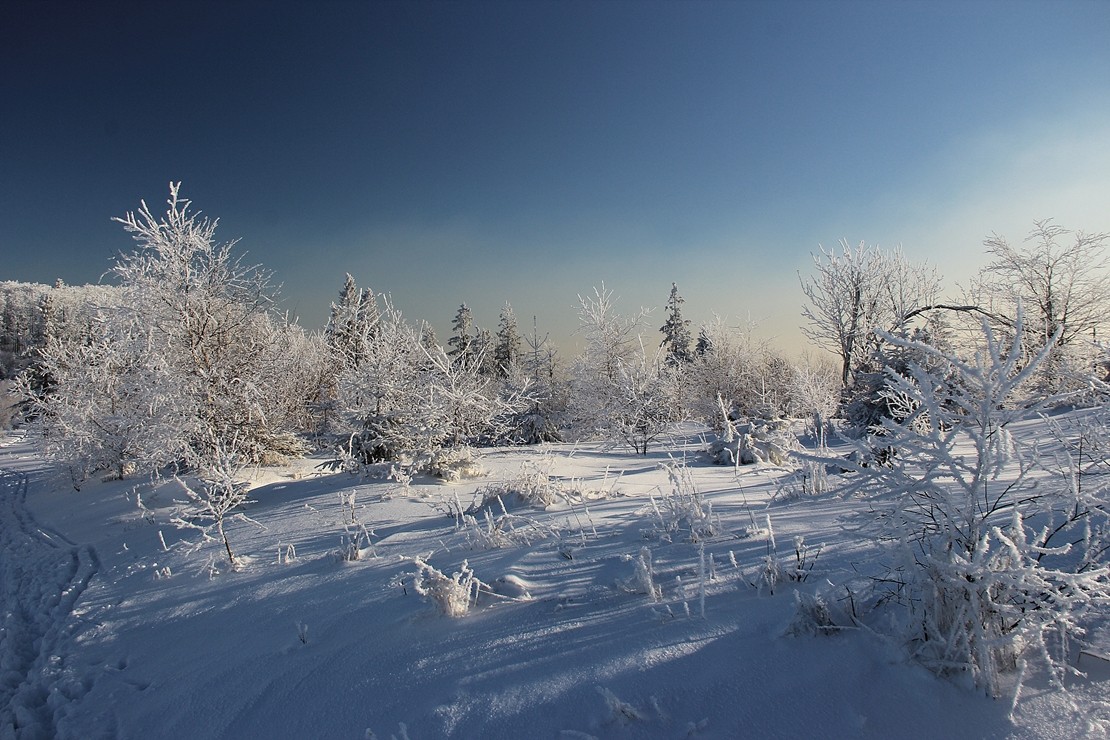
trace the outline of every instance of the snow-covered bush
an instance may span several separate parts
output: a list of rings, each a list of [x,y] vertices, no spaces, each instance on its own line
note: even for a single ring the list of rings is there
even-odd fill
[[[460,502],[456,499],[450,511],[456,519],[456,528],[464,536],[469,546],[482,549],[494,549],[527,546],[541,540],[560,536],[556,529],[533,518],[510,513],[501,497],[486,492],[475,500],[466,510],[462,510]]]
[[[798,461],[797,468],[788,475],[780,479],[775,496],[776,499],[784,500],[797,499],[824,494],[834,490],[834,482],[829,473],[830,466],[825,463],[803,458]]]
[[[983,349],[970,361],[947,355],[928,345],[887,335],[884,341],[935,358],[943,373],[911,361],[904,373],[888,372],[888,397],[898,413],[881,421],[885,439],[898,450],[883,466],[848,463],[858,477],[849,490],[865,498],[869,512],[860,516],[865,531],[894,550],[889,572],[877,580],[894,588],[890,596],[907,607],[914,655],[941,675],[964,675],[996,696],[1002,688],[1002,674],[1030,657],[1040,657],[1057,679],[1067,671],[1066,644],[1082,632],[1082,619],[1092,610],[1106,608],[1110,594],[1104,541],[1107,489],[1082,490],[1067,478],[1036,478],[1037,454],[1016,442],[1011,427],[1044,406],[1047,399],[1021,397],[1020,391],[1052,350],[1051,341],[1033,358],[1022,352],[1019,314],[1018,331],[1009,343],[998,339],[984,321]]]
[[[478,491],[483,507],[495,499],[506,501],[518,500],[526,505],[544,508],[553,504],[569,500],[571,496],[564,483],[552,477],[550,473],[553,459],[549,457],[539,461],[528,460],[523,463],[518,474],[504,481],[489,484]]]
[[[821,551],[820,546],[815,550],[806,545],[803,537],[797,535],[793,541],[793,561],[783,558],[779,555],[771,517],[766,515],[766,528],[761,531],[767,540],[766,553],[756,571],[756,578],[753,586],[761,590],[765,588],[773,596],[778,583],[785,581],[804,583],[812,573]]]
[[[363,507],[357,502],[357,492],[354,488],[339,493],[342,533],[340,537],[340,548],[335,552],[339,560],[346,562],[354,562],[360,560],[369,553],[373,553],[371,531],[362,520],[361,511]]]
[[[414,562],[419,569],[414,576],[414,587],[418,594],[433,602],[443,615],[455,618],[465,616],[476,602],[480,592],[484,591],[489,592],[489,587],[477,578],[469,567],[468,562],[464,560],[458,572],[449,577],[420,558],[415,558]]]
[[[728,422],[728,428],[722,437],[710,443],[705,451],[715,464],[744,465],[763,463],[788,467],[796,464],[791,453],[800,450],[798,440],[791,427],[791,421],[783,419],[773,420],[754,419],[745,423]]]
[[[808,356],[791,366],[789,385],[790,409],[791,415],[809,420],[810,430],[818,447],[825,447],[829,422],[836,412],[839,404],[841,387],[835,366],[830,362]]]

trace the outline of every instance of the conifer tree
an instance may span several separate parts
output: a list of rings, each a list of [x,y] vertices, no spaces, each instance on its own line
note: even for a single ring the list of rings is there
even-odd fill
[[[420,343],[426,350],[430,351],[438,349],[438,339],[433,326],[426,322],[421,322]]]
[[[364,361],[369,350],[369,341],[375,331],[379,318],[379,312],[376,297],[371,289],[367,288],[359,291],[353,277],[348,273],[340,293],[339,304],[333,303],[325,333],[328,343],[347,367],[356,368]]]
[[[499,324],[493,356],[499,376],[506,377],[511,367],[518,362],[521,349],[521,340],[518,330],[516,318],[510,303],[506,302],[501,311]]]
[[[688,362],[693,359],[690,347],[691,343],[690,322],[682,318],[681,309],[684,299],[679,295],[676,283],[672,283],[672,289],[666,305],[667,315],[666,323],[659,330],[665,335],[660,345],[664,350],[667,365],[678,365]]]
[[[464,366],[469,366],[472,360],[474,352],[474,327],[472,313],[466,303],[462,303],[459,308],[452,324],[453,335],[449,338],[447,344],[449,348],[447,355],[456,363],[460,363]]]
[[[377,301],[377,297],[371,288],[367,287],[361,291],[359,302],[359,307],[357,319],[361,334],[371,337],[375,335],[377,331],[377,327],[380,317],[380,312]]]
[[[708,353],[713,351],[713,342],[709,335],[706,327],[702,326],[699,330],[699,333],[694,352],[696,357],[703,357]]]

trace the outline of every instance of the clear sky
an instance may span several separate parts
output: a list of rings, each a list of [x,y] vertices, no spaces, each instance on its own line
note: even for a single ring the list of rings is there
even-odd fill
[[[221,219],[220,233],[274,272],[287,306],[308,327],[321,327],[346,272],[379,292],[389,292],[408,316],[432,320],[442,338],[459,303],[470,303],[479,324],[495,329],[499,307],[508,299],[524,324],[536,313],[541,327],[562,340],[574,329],[576,296],[605,280],[627,310],[664,304],[673,280],[687,300],[687,318],[704,322],[713,311],[738,320],[750,315],[787,350],[801,348],[799,270],[806,271],[819,244],[867,241],[936,263],[949,280],[962,281],[983,262],[981,240],[993,230],[1019,241],[1038,217],[1089,231],[1110,231],[1110,2],[574,2],[173,2],[73,2],[0,0],[0,280],[96,282],[130,240],[111,218],[146,202],[161,207],[172,178],[203,212]]]

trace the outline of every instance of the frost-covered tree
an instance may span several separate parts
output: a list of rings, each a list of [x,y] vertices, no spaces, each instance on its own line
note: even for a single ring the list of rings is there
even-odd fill
[[[606,404],[601,426],[610,438],[622,440],[639,454],[647,455],[650,444],[663,435],[672,423],[679,420],[681,405],[677,394],[676,368],[658,356],[652,357],[642,348],[631,360],[623,360],[618,363],[617,373],[606,396]]]
[[[528,444],[562,440],[562,428],[567,424],[568,408],[570,401],[570,382],[558,361],[556,349],[550,344],[548,335],[541,336],[538,331],[538,322],[534,315],[532,332],[524,337],[525,350],[519,355],[519,361],[512,366],[505,382],[514,387],[521,387],[527,382],[532,403],[529,407],[520,413],[514,425],[511,441]]]
[[[248,498],[249,487],[242,479],[241,473],[248,461],[238,453],[234,439],[229,441],[226,449],[223,441],[219,442],[208,470],[193,484],[177,479],[186,498],[178,503],[178,510],[172,521],[177,527],[199,532],[206,541],[213,541],[222,544],[231,568],[239,566],[226,526],[233,519],[252,521],[240,509],[250,502]]]
[[[1048,220],[1037,221],[1023,243],[1014,245],[1002,235],[992,234],[983,242],[992,261],[984,267],[969,290],[971,298],[994,323],[996,331],[1010,332],[1019,302],[1025,315],[1024,341],[1028,348],[1042,346],[1049,337],[1057,336],[1058,349],[1042,367],[1034,382],[1043,392],[1082,388],[1091,365],[1095,358],[1094,344],[1105,331],[1110,303],[1110,255],[1105,251],[1110,234],[1073,232]]]
[[[841,385],[850,387],[855,372],[875,350],[878,336],[874,330],[881,329],[902,335],[907,316],[922,307],[934,304],[940,288],[940,279],[935,269],[928,265],[909,262],[898,248],[889,252],[862,243],[854,249],[842,240],[840,253],[822,248],[814,258],[814,275],[800,278],[807,303],[803,307],[803,316],[808,322],[802,331],[816,344],[832,351],[841,358]]]
[[[481,373],[481,354],[473,354],[470,361],[460,361],[429,340],[426,323],[417,328],[408,323],[387,296],[382,305],[377,331],[372,336],[366,361],[357,368],[349,368],[340,375],[339,398],[350,428],[343,444],[342,457],[357,464],[393,460],[438,472],[436,468],[442,450],[501,440],[512,425],[512,418],[531,403],[527,382],[514,386]]]
[[[40,284],[0,281],[0,303],[3,307],[2,323],[0,323],[0,349],[22,353],[44,346],[47,330],[45,324],[49,316],[51,336],[78,341],[97,336],[99,330],[95,327],[104,314],[123,305],[125,300],[120,287],[110,285],[93,285],[69,286],[58,280],[53,286]]]
[[[942,675],[965,675],[997,696],[1004,671],[1020,670],[1028,658],[1044,660],[1057,680],[1069,670],[1067,643],[1081,632],[1084,615],[1110,604],[1110,568],[1106,565],[1107,489],[1099,485],[1083,489],[1070,473],[1054,478],[1034,473],[1045,461],[1037,449],[1019,444],[1015,424],[1045,406],[1045,398],[1022,396],[1027,379],[1048,356],[1059,337],[1053,335],[1033,358],[1024,352],[1019,336],[998,339],[984,320],[982,350],[970,361],[945,353],[928,344],[884,333],[882,340],[933,360],[928,367],[912,360],[904,372],[889,372],[886,394],[897,412],[882,420],[883,442],[891,451],[880,465],[848,464],[859,476],[849,490],[864,498],[868,512],[859,515],[864,530],[893,551],[888,568],[875,583],[910,611],[906,625],[915,656]]]
[[[442,351],[425,353],[429,363],[420,381],[424,392],[421,411],[429,430],[429,439],[433,445],[458,447],[479,442],[496,441],[504,437],[511,426],[514,415],[526,409],[532,401],[529,395],[527,381],[522,387],[516,388],[498,382],[481,372],[480,363],[467,364],[454,362]]]
[[[421,324],[420,341],[421,345],[426,349],[430,351],[436,349],[439,345],[435,331],[431,324],[424,322]]]
[[[712,350],[712,341],[704,326],[700,328],[694,351],[696,357],[702,357],[710,351]]]
[[[629,361],[635,354],[639,345],[639,334],[648,311],[642,308],[635,316],[625,317],[617,312],[613,292],[602,283],[600,288],[594,288],[593,295],[584,297],[579,294],[579,327],[577,331],[584,337],[585,347],[580,362],[583,372],[599,378],[611,380],[615,377],[620,363]]]
[[[667,313],[666,321],[659,331],[663,334],[663,339],[660,345],[665,354],[665,361],[672,365],[680,365],[691,361],[693,357],[691,350],[691,342],[690,321],[684,319],[681,310],[684,299],[679,295],[676,283],[672,283],[672,288],[665,309]]]
[[[362,463],[394,459],[403,452],[423,446],[428,436],[420,417],[421,398],[420,375],[425,357],[420,335],[404,318],[389,297],[384,297],[376,332],[369,339],[366,358],[358,367],[348,367],[339,376],[338,389],[340,408],[349,421],[346,444],[346,454]]]
[[[126,324],[102,323],[100,336],[77,342],[52,337],[40,350],[36,370],[20,376],[16,392],[30,400],[30,413],[36,420],[46,454],[66,467],[76,489],[95,471],[107,471],[120,479],[140,470],[149,471],[184,455],[183,432],[186,423],[176,402],[175,383],[171,369],[157,351],[149,334],[135,319]],[[45,385],[40,382],[42,377],[50,378]]]
[[[756,336],[756,325],[750,321],[739,327],[729,326],[717,315],[713,321],[701,326],[699,333],[704,339],[705,348],[683,371],[690,410],[695,416],[717,428],[722,422],[718,398],[723,400],[732,416],[770,418],[779,416],[786,411],[784,405],[786,401],[783,365],[785,361],[778,357],[769,342]]]
[[[364,360],[368,351],[368,343],[377,326],[379,312],[376,297],[370,288],[359,290],[352,276],[348,273],[343,287],[340,292],[339,302],[332,304],[328,323],[325,329],[325,335],[330,346],[340,362],[347,366],[356,367]]]
[[[820,448],[825,446],[827,427],[839,405],[840,381],[838,371],[831,361],[807,355],[791,366],[788,381],[791,411],[793,415],[812,419],[812,431]]]
[[[190,211],[190,202],[179,196],[180,183],[171,183],[167,212],[157,218],[143,201],[140,210],[116,219],[131,234],[138,246],[135,251],[121,256],[112,270],[134,298],[133,314],[149,328],[153,353],[165,364],[175,383],[172,402],[185,420],[186,464],[204,471],[234,444],[236,455],[257,463],[275,454],[299,452],[302,448],[294,435],[293,419],[272,404],[274,385],[282,380],[271,373],[288,350],[272,312],[275,294],[268,271],[246,264],[232,252],[237,242],[218,243],[215,238],[217,222]]]
[[[521,351],[521,341],[516,318],[510,303],[506,302],[501,311],[500,315],[493,356],[500,377],[507,377],[512,367],[518,363]]]
[[[579,296],[579,332],[584,338],[586,345],[574,364],[572,405],[579,425],[589,432],[598,431],[606,424],[605,411],[610,401],[622,368],[632,365],[641,349],[640,334],[643,319],[648,313],[643,308],[633,317],[622,316],[616,309],[613,293],[602,284],[600,288],[595,288],[592,296]]]
[[[453,361],[468,365],[472,363],[474,354],[475,330],[471,309],[464,303],[459,307],[451,327],[453,333],[447,343],[448,350],[447,354]]]
[[[993,307],[996,313],[1003,311],[1013,320],[1020,300],[1025,316],[1025,330],[1032,335],[1031,344],[1041,346],[1051,337],[1062,347],[1084,336],[1095,338],[1097,331],[1105,325],[1110,307],[1110,259],[1105,251],[1110,234],[1074,232],[1055,224],[1050,220],[1037,221],[1021,245],[1013,245],[1003,236],[994,233],[983,242],[992,260],[982,271],[983,283],[997,302]]]

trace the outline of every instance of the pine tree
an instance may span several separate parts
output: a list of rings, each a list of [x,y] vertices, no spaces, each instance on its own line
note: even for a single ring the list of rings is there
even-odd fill
[[[337,304],[333,302],[325,333],[328,343],[347,367],[356,368],[364,361],[369,350],[369,340],[377,324],[379,311],[374,293],[369,288],[359,291],[353,277],[348,273]]]
[[[554,376],[555,350],[547,345],[549,337],[546,333],[543,338],[539,338],[537,317],[533,315],[533,333],[525,338],[528,350],[523,356],[527,373],[536,384],[540,383],[542,377],[551,380]]]
[[[676,283],[672,283],[672,289],[666,307],[668,313],[666,322],[660,329],[664,336],[660,346],[664,348],[666,353],[666,361],[668,365],[676,365],[686,363],[693,359],[690,348],[691,341],[690,322],[682,318],[681,309],[684,299],[679,295]]]
[[[518,362],[521,349],[521,340],[518,330],[516,318],[510,303],[506,302],[501,312],[493,357],[500,377],[506,377],[511,367]]]
[[[421,322],[420,343],[427,351],[433,351],[439,348],[437,335],[432,325],[426,322]]]
[[[709,335],[706,327],[702,326],[699,330],[698,338],[694,349],[696,357],[703,357],[707,354],[713,351],[713,342]]]
[[[377,297],[370,287],[363,289],[360,295],[357,319],[360,334],[372,338],[377,332],[377,327],[380,317],[380,312],[377,301]]]
[[[450,349],[447,354],[453,362],[460,363],[464,366],[468,366],[472,362],[475,341],[473,320],[471,310],[464,302],[459,308],[452,324],[453,335],[449,338],[447,344]]]

